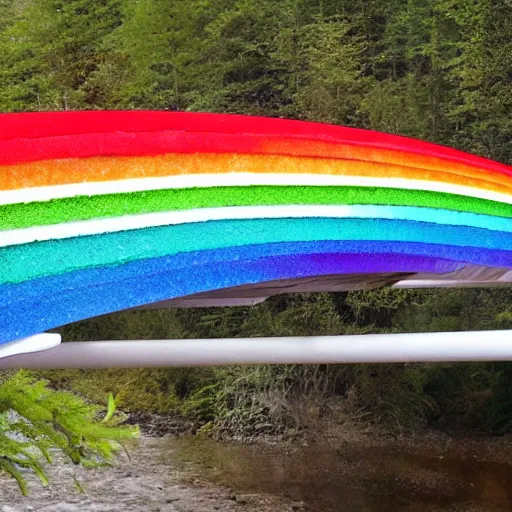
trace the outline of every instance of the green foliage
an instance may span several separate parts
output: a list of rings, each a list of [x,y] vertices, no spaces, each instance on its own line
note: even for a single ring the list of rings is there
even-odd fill
[[[44,380],[36,381],[23,371],[16,374],[4,377],[0,382],[0,468],[16,479],[23,493],[28,491],[23,470],[28,470],[35,473],[43,485],[48,485],[42,458],[48,463],[52,462],[52,452],[57,450],[73,463],[94,466],[108,464],[119,449],[123,441],[137,437],[137,428],[118,426],[125,418],[121,415],[115,414],[115,402],[110,398],[106,416],[101,419],[105,408],[87,403],[80,398],[68,392],[52,390]]]
[[[318,419],[318,406],[319,401],[335,392],[338,384],[341,380],[341,373],[339,368],[322,365],[259,365],[248,367],[232,367],[215,369],[216,383],[200,389],[185,400],[182,411],[187,417],[196,421],[200,424],[209,424],[207,429],[221,435],[226,433],[232,436],[245,436],[257,434],[270,434],[282,432],[286,429],[303,429],[310,420]]]
[[[505,311],[500,313],[496,316],[496,320],[497,326],[501,329],[512,329],[512,312],[508,311]]]
[[[350,307],[350,311],[357,325],[364,326],[372,325],[373,330],[377,331],[390,332],[394,323],[396,312],[403,311],[408,307],[415,303],[418,297],[418,292],[411,290],[395,290],[389,287],[379,289],[358,291],[350,293],[345,300],[345,304]]]
[[[430,420],[435,419],[439,413],[439,407],[435,397],[427,392],[427,386],[431,380],[431,369],[428,365],[412,364],[387,364],[383,365],[360,365],[354,368],[353,383],[351,389],[354,405],[364,412],[367,418],[372,422],[385,429],[400,432],[414,430],[426,426]]]
[[[181,409],[182,413],[187,417],[197,421],[203,424],[211,423],[218,418],[221,407],[220,404],[219,384],[212,384],[199,389],[191,395],[185,400]]]
[[[102,421],[103,423],[109,422],[112,418],[114,414],[116,409],[116,405],[114,397],[112,393],[110,393],[108,397],[108,402],[107,411],[105,416]]]
[[[12,20],[0,34],[0,86],[0,109],[7,111],[52,110],[84,108],[96,99],[87,86],[88,80],[104,60],[103,38],[120,24],[119,2],[115,0],[105,0],[94,2],[87,0],[73,0],[65,2],[58,0],[37,0],[24,3],[12,11]]]
[[[194,324],[194,337],[204,338],[217,337],[298,336],[339,334],[346,331],[348,327],[343,325],[336,309],[335,294],[317,293],[319,294],[298,294],[287,296],[273,297],[258,305],[251,308],[213,308],[209,310],[200,310],[186,312],[187,316],[197,320]]]
[[[116,406],[127,412],[140,411],[152,413],[171,413],[178,410],[182,399],[207,383],[212,371],[208,369],[182,368],[175,369],[115,369],[93,370],[58,370],[39,372],[34,372],[35,376],[46,378],[56,387],[70,389],[91,401],[97,403],[103,401],[105,396],[111,394],[115,396]]]
[[[512,299],[512,292],[509,288],[491,289],[480,289],[425,290],[413,292],[415,299],[408,306],[395,313],[393,321],[400,331],[421,332],[476,330],[483,330],[501,328],[505,328],[505,323]]]
[[[512,427],[512,366],[508,363],[484,363],[464,364],[460,363],[437,365],[431,368],[432,374],[425,391],[435,398],[440,408],[434,424],[448,430],[467,429],[473,429],[481,432],[495,434],[503,434],[510,431]]]

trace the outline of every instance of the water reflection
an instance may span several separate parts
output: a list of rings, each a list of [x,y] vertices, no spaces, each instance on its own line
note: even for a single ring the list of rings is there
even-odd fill
[[[464,459],[422,456],[384,448],[348,448],[339,453],[327,446],[311,446],[298,449],[289,449],[250,445],[228,445],[201,438],[168,440],[169,446],[178,458],[194,472],[199,473],[211,480],[242,492],[280,494],[307,504],[307,510],[315,512],[344,512],[353,511],[374,512],[487,511],[512,511],[512,465],[479,461],[474,458]]]

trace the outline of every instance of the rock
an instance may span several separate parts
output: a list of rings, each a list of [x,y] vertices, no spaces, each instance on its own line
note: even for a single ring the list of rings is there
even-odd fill
[[[236,503],[239,504],[244,505],[242,504],[247,504],[247,498],[245,496],[241,495],[237,495],[235,498]]]
[[[240,505],[252,504],[256,504],[259,502],[260,496],[261,495],[255,494],[237,494],[239,495],[235,495],[235,502]]]

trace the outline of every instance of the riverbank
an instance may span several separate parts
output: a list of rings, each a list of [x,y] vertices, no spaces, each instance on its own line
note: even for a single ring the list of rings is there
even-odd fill
[[[22,497],[13,481],[4,479],[0,483],[0,512],[26,512],[30,510],[58,512],[106,511],[197,512],[215,511],[280,512],[298,511],[319,512],[503,512],[512,510],[512,443],[510,437],[492,438],[455,438],[436,432],[427,432],[420,435],[392,437],[365,432],[351,433],[325,429],[322,435],[288,442],[260,438],[251,443],[219,442],[208,437],[187,435],[183,427],[175,436],[163,431],[164,417],[153,416],[142,423],[142,438],[129,448],[130,457],[122,453],[113,468],[87,469],[57,464],[49,469],[51,485],[44,490],[34,478],[30,479],[30,496]],[[149,431],[161,433],[161,437],[148,437]],[[177,428],[173,420],[167,423],[173,431]],[[79,493],[74,476],[84,491]]]
[[[475,456],[480,460],[504,463],[512,462],[512,434],[500,436],[478,435],[474,433],[460,432],[449,434],[435,429],[424,429],[419,432],[408,432],[399,434],[383,431],[376,426],[364,425],[360,422],[347,421],[343,424],[326,420],[316,422],[313,428],[305,428],[299,431],[293,429],[276,434],[269,434],[240,436],[220,435],[215,432],[212,438],[216,441],[232,444],[254,444],[260,446],[279,446],[291,449],[303,446],[327,446],[340,455],[347,448],[393,448],[398,452],[411,452],[421,455],[427,454],[443,458],[449,454],[462,459]],[[171,415],[140,412],[128,414],[128,423],[139,426],[142,434],[145,438],[195,436],[203,437],[197,424],[178,415]]]
[[[296,509],[291,501],[278,496],[237,493],[229,487],[210,482],[192,467],[188,467],[175,456],[178,447],[169,446],[169,438],[142,437],[130,450],[130,456],[121,454],[113,467],[88,469],[63,464],[59,461],[48,469],[51,484],[44,489],[35,478],[28,477],[30,493],[27,497],[22,497],[14,480],[0,477],[0,512],[26,512],[31,511],[56,512],[209,512],[217,510],[231,512],[243,510],[249,512],[291,511]]]

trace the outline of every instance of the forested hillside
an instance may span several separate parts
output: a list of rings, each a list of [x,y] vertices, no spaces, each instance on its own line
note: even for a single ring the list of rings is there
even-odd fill
[[[0,112],[79,109],[159,109],[242,113],[318,121],[381,130],[440,143],[512,164],[512,2],[508,0],[0,0]],[[176,408],[212,428],[242,429],[249,425],[300,426],[304,397],[338,398],[350,415],[395,429],[432,425],[469,428],[501,433],[512,429],[512,364],[463,365],[393,365],[345,367],[266,367],[211,370],[176,370],[53,374],[52,378],[97,399],[110,390],[118,394],[120,406],[161,411]],[[66,339],[238,336],[489,329],[512,327],[512,290],[420,291],[380,291],[275,298],[257,307],[204,311],[132,312],[84,322],[62,329]]]
[[[77,0],[1,0],[0,5],[0,111],[121,108],[132,109],[140,108],[247,113],[327,122],[394,132],[456,147],[506,162],[512,162],[512,4],[507,0]]]

